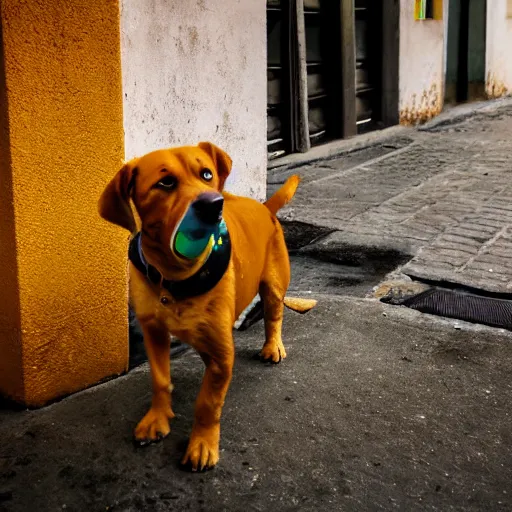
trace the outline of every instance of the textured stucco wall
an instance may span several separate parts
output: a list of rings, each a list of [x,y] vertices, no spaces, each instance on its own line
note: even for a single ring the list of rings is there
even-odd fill
[[[510,94],[512,94],[512,18],[507,18],[507,0],[487,0],[487,6],[486,65],[486,92],[489,97],[494,98]]]
[[[400,50],[399,73],[399,100],[400,124],[414,124],[426,121],[441,112],[443,106],[444,58],[445,53],[444,42],[444,24],[442,19],[417,21],[414,18],[414,2],[409,0],[400,0]]]
[[[0,147],[2,151],[2,177],[0,181],[1,302],[0,375],[6,352],[12,364],[10,378],[0,380],[0,391],[30,405],[36,405],[92,384],[105,377],[121,372],[126,368],[128,356],[126,233],[99,219],[96,203],[104,186],[118,169],[124,156],[120,59],[119,5],[117,0],[98,2],[79,0],[29,1],[1,0],[4,76],[7,95],[7,109],[4,113]]]
[[[265,197],[266,179],[266,7],[264,1],[214,0],[154,0],[147,2],[136,0],[121,0],[122,56],[125,143],[126,157],[130,158],[158,148],[184,144],[194,144],[202,140],[212,141],[227,151],[233,159],[234,170],[227,183],[227,189],[238,194],[249,195],[261,200]]]

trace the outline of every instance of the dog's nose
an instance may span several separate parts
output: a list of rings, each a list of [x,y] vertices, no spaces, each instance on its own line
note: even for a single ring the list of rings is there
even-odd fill
[[[221,219],[224,201],[223,195],[213,192],[207,192],[198,196],[198,197],[192,204],[193,207],[199,219],[206,224],[217,224]]]

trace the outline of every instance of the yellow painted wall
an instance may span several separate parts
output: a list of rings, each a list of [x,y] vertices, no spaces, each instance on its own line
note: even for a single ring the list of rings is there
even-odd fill
[[[97,200],[106,183],[120,167],[123,157],[122,91],[120,61],[119,4],[117,0],[57,0],[37,1],[1,0],[1,13],[8,124],[0,133],[1,164],[0,199],[0,272],[1,298],[0,337],[0,390],[30,405],[38,405],[126,370],[128,357],[127,291],[126,259],[127,233],[99,219],[97,212]],[[5,360],[15,367],[5,378]],[[11,159],[2,158],[8,148]]]

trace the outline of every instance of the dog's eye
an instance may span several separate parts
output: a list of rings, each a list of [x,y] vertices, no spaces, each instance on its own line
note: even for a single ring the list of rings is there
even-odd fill
[[[211,170],[204,168],[206,169],[201,170],[200,174],[201,178],[205,180],[206,181],[211,181],[213,178],[213,174]]]
[[[176,186],[177,182],[176,178],[174,176],[168,175],[164,177],[157,183],[157,187],[160,188],[168,190],[173,188]]]

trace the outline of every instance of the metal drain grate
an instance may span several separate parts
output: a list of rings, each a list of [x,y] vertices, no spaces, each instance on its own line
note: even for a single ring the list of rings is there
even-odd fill
[[[512,302],[507,300],[486,297],[455,291],[432,288],[412,297],[388,302],[398,305],[402,305],[421,312],[480,324],[512,330]]]

